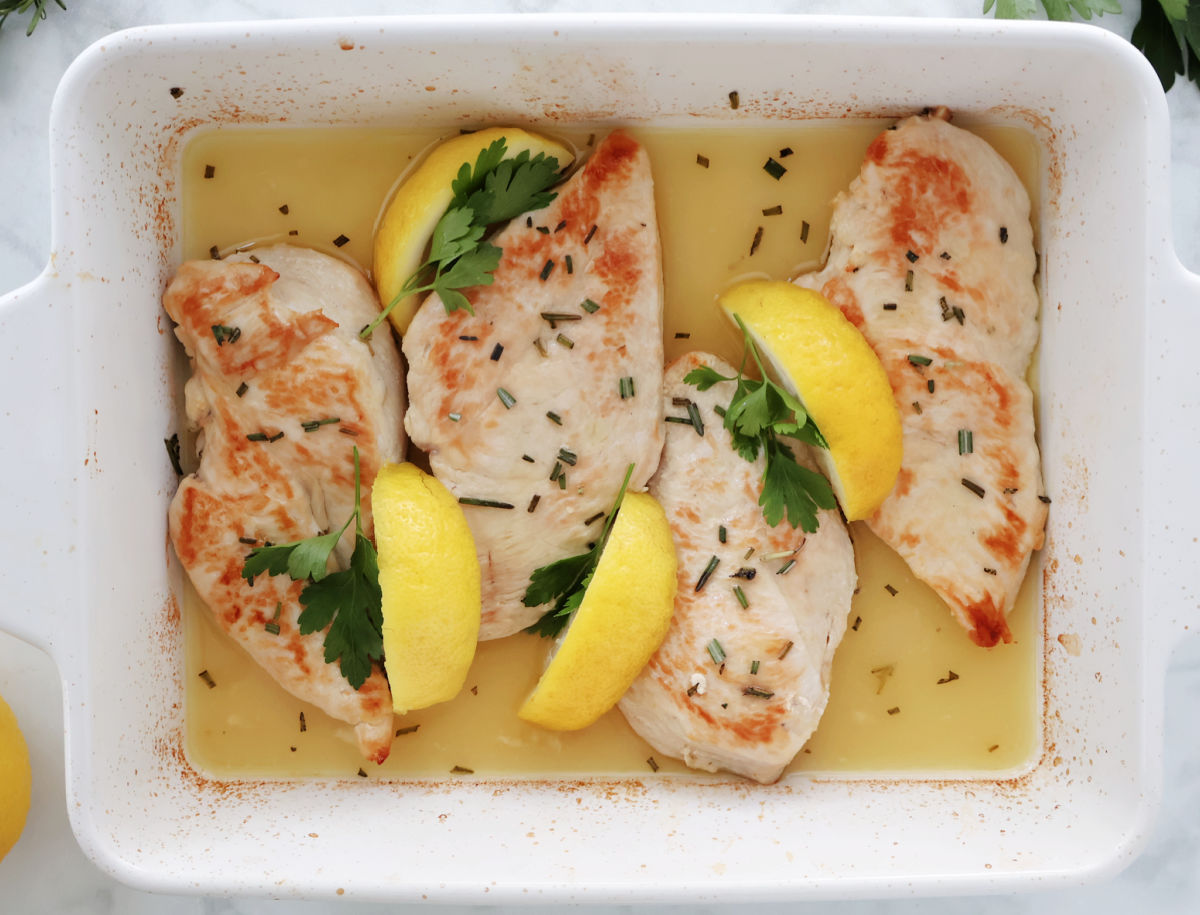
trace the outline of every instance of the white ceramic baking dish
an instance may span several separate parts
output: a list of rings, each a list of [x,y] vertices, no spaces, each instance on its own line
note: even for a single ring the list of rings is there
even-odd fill
[[[1191,452],[1200,440],[1197,390],[1200,281],[1181,269],[1168,242],[1167,109],[1152,71],[1130,47],[1102,30],[1058,25],[873,19],[616,17],[414,18],[150,28],[116,34],[85,51],[62,80],[52,111],[53,257],[41,278],[0,300],[3,538],[1,627],[48,649],[64,678],[69,811],[82,848],[121,881],[149,889],[414,900],[729,900],[995,891],[1084,880],[1113,871],[1136,855],[1159,800],[1163,669],[1171,642],[1196,621],[1197,487]],[[496,122],[751,126],[786,119],[905,114],[938,103],[972,119],[1025,125],[1042,146],[1040,432],[1052,512],[1041,568],[1044,641],[1043,746],[1028,769],[1000,777],[790,777],[770,788],[728,779],[365,781],[213,782],[189,767],[182,750],[183,667],[177,589],[163,524],[175,481],[161,442],[178,423],[170,379],[180,357],[158,298],[179,256],[179,159],[190,135],[213,125],[460,125]]]

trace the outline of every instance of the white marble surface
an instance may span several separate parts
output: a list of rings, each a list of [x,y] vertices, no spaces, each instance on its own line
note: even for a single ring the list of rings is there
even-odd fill
[[[70,61],[92,41],[120,28],[154,23],[308,16],[433,12],[553,12],[636,9],[717,11],[734,7],[749,12],[836,13],[974,17],[980,15],[981,0],[847,0],[840,2],[741,0],[737,3],[601,2],[578,0],[370,2],[366,0],[207,0],[203,3],[68,0],[69,13],[54,8],[32,39],[24,38],[24,20],[11,19],[0,35],[0,294],[36,277],[48,258],[50,205],[47,157],[48,112],[55,86]],[[35,776],[32,810],[21,841],[0,864],[0,911],[18,913],[184,913],[350,912],[350,903],[300,903],[265,900],[154,896],[125,888],[100,872],[79,850],[70,831],[65,803],[61,695],[53,663],[37,651],[0,632],[0,691],[14,708],[28,738]],[[808,909],[846,915],[973,912],[988,915],[1035,913],[1114,915],[1134,910],[1149,913],[1200,913],[1200,726],[1200,638],[1181,645],[1165,675],[1167,689],[1164,803],[1145,853],[1123,873],[1101,884],[1052,893],[972,899],[910,900],[813,904]],[[1200,90],[1181,82],[1168,96],[1172,125],[1173,230],[1179,257],[1192,271],[1200,268]],[[1128,38],[1135,15],[1107,16],[1100,24]],[[807,910],[806,906],[757,906],[755,913]],[[635,907],[602,907],[607,912],[640,911]],[[685,910],[732,913],[735,907]],[[1125,0],[1125,7],[1136,10],[1136,0]],[[355,906],[354,911],[385,908]]]

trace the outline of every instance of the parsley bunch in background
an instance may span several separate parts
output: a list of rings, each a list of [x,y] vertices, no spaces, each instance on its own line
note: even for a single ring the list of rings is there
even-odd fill
[[[33,10],[26,32],[27,37],[32,34],[39,22],[46,18],[48,0],[0,0],[0,27],[3,25],[8,16],[14,13],[21,14],[31,9]],[[55,0],[56,4],[63,10],[67,9],[63,0]]]
[[[1165,91],[1172,87],[1178,74],[1200,85],[1200,0],[1143,0],[1139,19],[1132,33],[1131,41],[1144,55],[1154,68]],[[1121,13],[1121,8],[1117,0],[1039,0],[1050,20],[1067,21],[1075,14],[1085,20],[1108,13]],[[1038,0],[984,0],[983,13],[994,10],[997,18],[1028,19],[1036,15]]]

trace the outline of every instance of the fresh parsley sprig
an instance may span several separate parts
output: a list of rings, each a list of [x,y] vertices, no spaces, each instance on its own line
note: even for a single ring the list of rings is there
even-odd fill
[[[360,337],[367,338],[399,302],[411,295],[430,291],[438,293],[447,313],[461,309],[473,314],[471,302],[460,290],[474,286],[491,284],[503,250],[482,240],[489,227],[525,212],[547,206],[557,195],[546,190],[558,180],[559,160],[543,153],[531,157],[528,149],[506,160],[507,140],[501,136],[479,153],[474,166],[464,161],[451,185],[454,197],[433,231],[428,258],[407,280],[377,318],[361,330]]]
[[[371,664],[383,657],[381,594],[376,550],[362,529],[359,454],[356,446],[353,450],[355,473],[355,510],[339,530],[289,543],[255,548],[246,556],[241,576],[253,586],[255,576],[288,574],[293,580],[309,582],[298,596],[304,608],[298,619],[300,635],[307,635],[330,627],[325,636],[324,653],[326,663],[339,662],[341,674],[357,691],[371,673]],[[356,527],[355,546],[348,569],[331,573],[327,571],[329,557],[352,520]]]
[[[755,462],[761,450],[765,455],[765,466],[759,503],[768,524],[776,527],[785,517],[793,528],[798,526],[810,533],[818,529],[817,509],[834,509],[836,501],[829,482],[821,475],[798,463],[791,447],[779,437],[786,436],[820,448],[828,448],[828,444],[800,401],[783,388],[770,380],[747,328],[738,315],[734,318],[742,331],[745,347],[741,366],[736,377],[724,376],[709,366],[701,366],[689,372],[683,380],[704,392],[721,381],[736,381],[735,392],[724,412],[724,426],[731,434],[731,445],[746,461]],[[762,381],[744,377],[747,355],[752,357],[762,377]]]
[[[608,539],[631,478],[634,466],[630,464],[600,536],[588,552],[559,560],[537,569],[532,573],[523,601],[526,607],[535,607],[553,602],[553,606],[524,631],[550,638],[556,637],[568,623],[570,616],[579,608]]]
[[[14,13],[24,13],[32,7],[33,11],[26,30],[26,37],[32,35],[38,23],[47,17],[48,0],[0,0],[0,27],[2,27],[8,16]],[[67,9],[63,0],[55,0],[56,4],[63,10]]]
[[[1152,64],[1165,91],[1171,89],[1177,75],[1184,75],[1200,87],[1200,4],[1193,0],[1143,0],[1138,20],[1132,32],[1131,42]],[[1075,15],[1085,20],[1108,13],[1120,14],[1122,8],[1117,0],[1039,0],[1050,20],[1068,21]],[[984,0],[983,10],[985,14],[995,9],[996,18],[1013,19],[1029,19],[1037,14],[1038,0]]]

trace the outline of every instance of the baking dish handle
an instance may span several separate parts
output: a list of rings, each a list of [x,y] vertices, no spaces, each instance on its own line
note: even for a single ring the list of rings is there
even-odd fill
[[[1146,482],[1144,491],[1147,606],[1156,631],[1150,634],[1164,656],[1186,635],[1200,632],[1200,474],[1196,473],[1200,457],[1200,275],[1189,273],[1169,251],[1149,290],[1145,404]]]
[[[74,339],[70,323],[70,301],[67,287],[49,267],[42,275],[22,288],[0,297],[0,340],[4,341],[0,367],[0,499],[4,519],[0,529],[0,628],[57,656],[56,644],[65,638],[63,614],[77,579],[76,485],[69,468],[74,458],[79,426],[69,408],[73,360],[69,359]]]

